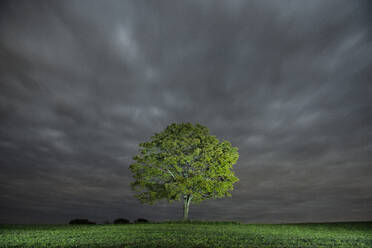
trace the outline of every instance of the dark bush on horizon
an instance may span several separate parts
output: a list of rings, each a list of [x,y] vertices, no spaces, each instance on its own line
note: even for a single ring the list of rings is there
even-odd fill
[[[97,224],[94,222],[92,222],[87,219],[74,219],[70,221],[69,224]]]
[[[138,218],[137,221],[136,219],[134,223],[139,224],[148,223],[150,222],[146,219],[142,218]]]
[[[128,219],[122,218],[117,218],[119,219],[115,219],[113,223],[114,224],[130,224],[130,221]]]

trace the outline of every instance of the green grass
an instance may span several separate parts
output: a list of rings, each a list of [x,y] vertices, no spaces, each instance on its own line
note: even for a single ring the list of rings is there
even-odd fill
[[[0,225],[0,247],[20,247],[24,248],[37,247],[100,247],[104,248],[145,247],[238,247],[257,248],[280,247],[292,248],[318,247],[329,247],[372,248],[372,222],[348,223],[308,224],[252,224],[192,222],[190,223],[168,223],[146,224],[110,225]]]

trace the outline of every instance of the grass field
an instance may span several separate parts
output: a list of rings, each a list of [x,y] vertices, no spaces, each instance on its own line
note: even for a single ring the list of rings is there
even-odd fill
[[[149,224],[107,225],[0,225],[0,247],[20,247],[24,248],[35,247],[100,247],[104,248],[131,247],[244,247],[250,248],[285,247],[318,247],[333,247],[372,248],[372,222],[348,223],[306,224],[245,224],[223,223],[171,223]]]

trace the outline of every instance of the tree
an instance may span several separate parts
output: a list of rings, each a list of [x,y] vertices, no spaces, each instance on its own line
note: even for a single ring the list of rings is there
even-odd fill
[[[69,224],[97,224],[94,222],[92,222],[87,219],[74,219],[70,221]]]
[[[150,222],[146,219],[142,218],[138,218],[137,221],[136,219],[134,223],[137,224],[141,224],[148,223]]]
[[[233,191],[233,184],[239,180],[234,174],[232,167],[237,161],[239,157],[238,148],[232,147],[230,142],[226,141],[221,142],[214,136],[209,134],[209,129],[199,124],[194,125],[189,123],[175,124],[168,125],[163,131],[152,136],[148,142],[141,143],[138,155],[133,157],[134,163],[129,166],[135,180],[131,185],[133,189],[137,192],[136,196],[142,203],[153,204],[159,200],[164,199],[170,202],[180,200],[184,200],[183,209],[183,217],[186,221],[188,217],[190,202],[197,203],[207,199],[213,199],[231,195],[230,191]]]
[[[122,218],[117,218],[119,219],[115,219],[113,223],[114,224],[130,224],[130,221],[128,219]]]

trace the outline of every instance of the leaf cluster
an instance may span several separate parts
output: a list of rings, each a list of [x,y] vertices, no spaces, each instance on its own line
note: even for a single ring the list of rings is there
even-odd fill
[[[230,191],[233,191],[233,184],[239,180],[234,174],[232,167],[237,161],[239,156],[237,147],[232,147],[231,143],[227,141],[220,141],[214,136],[209,134],[209,129],[199,124],[194,125],[189,123],[174,124],[170,125],[163,131],[152,136],[149,141],[140,144],[139,153],[133,157],[134,163],[129,166],[135,180],[132,184],[137,193],[137,197],[144,203],[154,203],[158,200],[165,199],[171,202],[175,200],[179,200],[186,195],[192,195],[192,201],[196,203],[206,199],[212,199],[231,195]]]

